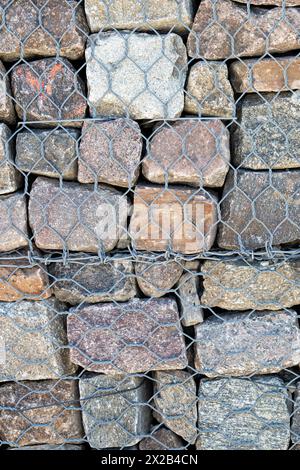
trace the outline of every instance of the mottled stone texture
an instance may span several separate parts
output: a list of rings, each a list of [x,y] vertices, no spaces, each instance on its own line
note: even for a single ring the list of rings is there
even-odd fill
[[[198,450],[284,450],[288,449],[290,438],[289,424],[290,420],[287,402],[289,397],[283,381],[275,376],[254,377],[250,379],[234,378],[222,378],[214,380],[204,379],[200,381],[198,404],[199,415],[198,419],[199,435],[196,446]]]
[[[151,119],[174,118],[180,116],[184,105],[184,94],[183,89],[186,77],[187,59],[185,46],[180,36],[173,33],[162,35],[142,33],[116,32],[102,32],[89,37],[89,44],[86,50],[86,68],[88,87],[88,100],[92,116],[129,116],[135,119]]]
[[[183,271],[183,265],[175,261],[146,261],[142,262],[142,257],[140,261],[135,262],[135,272],[137,283],[143,294],[149,297],[161,297],[169,292],[174,286],[179,279]]]
[[[88,374],[84,374],[79,381],[80,396],[83,422],[86,438],[90,446],[97,449],[116,447],[126,447],[131,446],[137,443],[142,439],[143,435],[148,433],[150,428],[151,416],[150,408],[147,404],[151,395],[147,379],[135,376],[127,376],[119,375],[114,377],[102,375]]]
[[[298,381],[296,385],[296,388],[293,399],[294,403],[293,415],[292,419],[291,432],[291,438],[292,442],[297,444],[300,443],[300,381]]]
[[[269,174],[269,172],[239,170],[230,172],[225,184],[221,206],[221,221],[219,225],[218,244],[221,248],[234,249],[240,249],[244,248],[253,249],[265,247],[266,243],[274,246],[282,244],[289,244],[298,242],[300,238],[300,229],[299,220],[300,212],[299,199],[300,171],[279,171]]]
[[[82,6],[77,1],[71,0],[12,0],[0,0],[0,18],[2,23],[0,31],[0,58],[5,61],[15,61],[20,58],[46,57],[60,55],[73,60],[77,60],[83,57],[88,30]]]
[[[50,380],[45,380],[41,381],[27,381],[15,383],[7,383],[0,386],[0,439],[8,443],[12,446],[23,446],[39,444],[63,444],[67,442],[80,442],[83,436],[80,412],[79,409],[79,398],[77,382],[74,380],[62,380],[58,381]]]
[[[22,178],[20,174],[17,170],[14,164],[13,140],[12,133],[8,126],[2,123],[0,126],[0,194],[5,194],[13,192],[17,190],[21,186],[22,182]]]
[[[165,298],[159,300],[133,299],[125,303],[116,304],[112,303],[98,304],[70,310],[67,320],[68,328],[68,337],[71,348],[71,358],[73,362],[82,366],[87,370],[111,374],[130,373],[137,373],[151,370],[182,369],[187,365],[184,340],[180,324],[177,306],[174,300]]]
[[[163,426],[159,426],[158,428],[151,430],[150,435],[142,440],[139,444],[139,450],[172,450],[180,449],[183,450],[185,449],[185,445],[183,440],[177,435],[169,429]]]
[[[240,376],[255,374],[265,374],[278,372],[282,369],[298,365],[300,361],[300,333],[296,311],[271,311],[253,312],[249,311],[244,313],[230,313],[210,317],[196,327],[195,358],[195,366],[199,373],[212,377],[225,375]]]
[[[9,75],[4,66],[0,60],[0,120],[8,124],[14,124],[16,116],[15,115],[14,105],[13,105],[11,89],[10,84]],[[1,37],[1,31],[0,34]]]
[[[183,274],[178,283],[177,293],[180,306],[180,317],[183,325],[187,327],[203,322],[203,312],[201,307],[198,293],[199,289],[199,278],[196,273],[190,273],[188,272]]]
[[[283,4],[283,0],[251,0],[251,4],[253,5],[262,6],[282,6]],[[298,6],[300,5],[300,1],[298,0],[285,0],[284,4],[286,5],[284,6]],[[234,0],[240,3],[244,3],[244,4],[248,3],[249,0]]]
[[[193,119],[186,119],[158,126],[154,131],[150,139],[148,151],[146,156],[143,160],[142,170],[145,177],[150,181],[154,183],[186,183],[193,186],[220,187],[224,184],[224,181],[229,168],[230,155],[229,144],[229,132],[223,123],[219,120],[198,121]]]
[[[4,195],[0,196],[0,252],[4,252],[26,247],[28,243],[27,216],[26,197],[20,192],[19,192],[8,195]]]

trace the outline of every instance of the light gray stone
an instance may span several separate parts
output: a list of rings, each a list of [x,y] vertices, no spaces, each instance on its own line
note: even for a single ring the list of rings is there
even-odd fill
[[[26,247],[29,239],[27,223],[27,208],[26,199],[22,192],[17,192],[12,194],[0,196],[0,252],[6,252]]]
[[[22,179],[21,175],[17,170],[14,163],[13,146],[12,132],[6,124],[1,123],[0,126],[0,194],[4,194],[11,193],[15,191],[20,187],[22,183]]]
[[[199,278],[197,273],[184,273],[178,282],[178,286],[177,293],[180,306],[180,316],[182,323],[186,327],[195,325],[203,322],[204,317],[202,308],[200,302],[198,293],[199,289]]]
[[[9,77],[9,75],[4,66],[0,60],[0,120],[7,124],[11,125],[15,123],[16,117],[13,103]],[[1,37],[1,32],[0,35]]]
[[[135,262],[135,271],[137,283],[143,294],[149,297],[161,297],[169,292],[174,286],[179,279],[183,271],[183,267],[182,264],[175,261],[153,261],[147,262],[142,260]]]
[[[296,385],[296,389],[295,391],[293,400],[294,406],[292,418],[291,433],[291,439],[294,444],[300,444],[300,381],[298,381]]]

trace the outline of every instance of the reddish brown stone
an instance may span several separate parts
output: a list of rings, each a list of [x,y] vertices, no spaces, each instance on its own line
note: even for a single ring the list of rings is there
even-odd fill
[[[29,240],[27,225],[27,208],[25,196],[20,192],[0,196],[0,252],[10,251],[25,247],[28,245],[28,238]]]
[[[170,260],[166,261],[160,260],[156,262],[152,260],[143,262],[143,258],[142,257],[134,264],[135,268],[136,279],[139,286],[144,295],[151,297],[161,297],[170,291],[179,279],[183,271],[183,265],[176,261]]]
[[[162,450],[181,449],[181,450],[185,449],[185,445],[183,440],[171,430],[161,425],[159,428],[152,431],[150,435],[142,440],[139,444],[139,450]]]

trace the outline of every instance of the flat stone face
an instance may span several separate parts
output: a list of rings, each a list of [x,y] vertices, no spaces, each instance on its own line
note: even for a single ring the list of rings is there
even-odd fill
[[[9,0],[1,0],[0,5],[0,16],[2,24],[0,31],[0,58],[5,61],[16,61],[20,58],[46,57],[59,55],[73,60],[77,60],[83,57],[88,28],[86,22],[82,6],[77,1],[71,0],[66,1],[54,0],[15,0],[12,2]]]
[[[174,300],[165,298],[158,300],[134,299],[118,305],[114,303],[98,304],[70,310],[68,317],[68,337],[71,348],[71,358],[74,363],[82,366],[87,370],[112,374],[145,372],[150,370],[181,369],[185,368],[187,363],[184,340],[180,324],[177,306]]]
[[[130,223],[130,234],[133,246],[138,250],[165,252],[169,247],[176,252],[190,254],[209,250],[214,241],[217,227],[216,200],[215,196],[207,192],[181,187],[166,188],[154,186],[140,185],[135,188],[133,212]]]
[[[199,295],[198,293],[199,289],[199,278],[196,273],[191,273],[187,272],[182,275],[178,283],[177,293],[178,299],[180,306],[180,317],[183,325],[187,327],[195,325],[199,323],[203,322],[204,317],[202,308],[200,304]]]
[[[203,277],[203,287],[204,291],[200,301],[204,306],[211,307],[218,307],[229,310],[245,310],[249,309],[262,310],[277,310],[291,307],[300,303],[300,287],[299,282],[300,264],[299,260],[292,260],[274,264],[268,261],[262,262],[256,261],[249,263],[239,260],[228,260],[224,262],[220,261],[212,261],[208,260],[204,262],[201,268],[201,273]]]
[[[196,445],[197,450],[288,450],[290,438],[290,416],[287,403],[289,397],[283,381],[276,376],[270,377],[254,377],[250,379],[234,378],[222,378],[214,380],[201,379],[198,400],[198,419],[199,435]]]
[[[115,377],[92,374],[84,374],[79,381],[80,397],[80,402],[82,410],[82,416],[86,439],[91,447],[98,449],[117,447],[123,448],[134,445],[142,439],[143,435],[148,433],[150,428],[151,416],[150,407],[147,406],[151,393],[147,379],[140,377],[119,375]]]
[[[139,444],[139,450],[166,450],[185,449],[185,445],[183,440],[177,435],[169,429],[161,425],[159,428],[152,431],[150,436],[143,439]]]
[[[66,441],[71,442],[81,441],[83,437],[81,418],[79,409],[77,381],[73,380],[46,380],[42,381],[27,381],[15,383],[7,383],[0,386],[0,439],[12,446],[32,446],[38,444],[64,444]]]
[[[273,53],[282,53],[299,49],[300,41],[298,34],[300,23],[300,13],[298,9],[292,8],[286,8],[283,15],[281,7],[271,9],[251,8],[249,14],[246,5],[242,5],[230,0],[218,0],[217,5],[214,0],[202,0],[194,21],[193,27],[188,39],[187,48],[190,57],[214,60],[251,56],[263,56],[266,52]]]
[[[183,32],[190,28],[192,23],[194,9],[192,0],[184,0],[179,2],[176,0],[151,0],[151,2],[140,3],[134,0],[115,0],[108,4],[103,0],[85,0],[85,11],[88,23],[91,31],[96,32],[109,29],[133,29],[137,28],[142,31],[153,31],[153,29],[160,31],[167,31],[172,29],[172,31]]]
[[[265,374],[278,372],[282,369],[298,365],[300,361],[300,333],[296,311],[273,311],[234,313],[224,314],[210,317],[196,327],[195,356],[195,367],[200,373],[209,377],[226,376],[242,376],[254,374]]]
[[[13,71],[11,76],[12,86],[12,92],[15,99],[16,110],[19,118],[24,121],[47,121],[46,123],[40,122],[38,126],[45,127],[57,125],[57,120],[65,120],[64,126],[81,127],[81,121],[70,121],[84,118],[86,110],[86,100],[84,96],[84,86],[76,70],[68,60],[64,59],[60,59],[48,58],[16,66]]]
[[[0,120],[8,124],[14,124],[16,119],[14,107],[11,97],[11,90],[9,76],[2,62],[0,60]],[[0,34],[1,37],[1,31]]]
[[[229,132],[222,122],[218,120],[198,121],[194,119],[185,119],[158,126],[154,131],[150,140],[149,150],[143,161],[142,171],[144,176],[150,181],[154,183],[186,183],[193,186],[219,187],[223,186],[225,178],[229,168],[230,155],[229,144]]]
[[[174,432],[185,439],[188,443],[193,444],[197,436],[197,406],[196,385],[194,379],[188,372],[182,371],[166,371],[162,372],[155,372],[153,377],[154,383],[154,408],[153,415],[158,421],[163,423]]]
[[[93,183],[96,181],[123,187],[130,187],[135,184],[139,175],[139,166],[142,150],[142,135],[138,124],[134,121],[121,118],[115,120],[85,123],[82,130],[82,135],[80,145],[80,153],[78,173],[78,180],[82,183]]]
[[[42,130],[38,129],[18,133],[16,140],[16,166],[23,171],[33,174],[43,175],[56,178],[62,178],[68,180],[73,180],[77,179],[77,143],[80,135],[78,131],[74,129],[66,129]]]
[[[298,381],[296,387],[296,389],[293,400],[294,402],[294,407],[292,420],[291,429],[291,439],[293,443],[299,443],[300,439],[300,381]]]
[[[27,209],[25,196],[20,192],[18,192],[13,194],[0,196],[0,252],[4,252],[19,249],[27,246],[29,237],[27,226]]]
[[[16,169],[14,164],[13,147],[13,142],[12,133],[8,126],[2,123],[0,126],[0,194],[5,194],[13,192],[17,190],[22,184],[22,178],[20,174]]]
[[[175,261],[160,261],[156,262],[138,261],[134,264],[137,283],[143,294],[149,297],[161,297],[169,292],[174,286],[179,279],[183,271],[183,266],[179,263]]]
[[[223,248],[230,249],[240,249],[244,247],[248,249],[264,248],[266,243],[273,246],[297,242],[300,238],[300,229],[299,222],[300,210],[298,193],[300,182],[300,171],[280,171],[274,172],[270,175],[266,172],[240,170],[229,173],[225,185],[221,207],[221,220],[218,237],[218,245]]]
[[[72,261],[69,257],[69,263],[66,267],[61,263],[53,263],[49,268],[52,282],[54,283],[54,291],[56,298],[63,302],[74,305],[83,302],[91,303],[115,301],[124,301],[128,300],[136,295],[136,286],[133,271],[133,266],[131,261],[127,260],[111,260],[104,264],[95,262],[85,263]]]
[[[61,306],[53,298],[40,302],[23,301],[16,303],[0,302],[0,340],[1,346],[0,353],[0,381],[56,379],[67,374],[75,373],[77,367],[69,361],[69,350],[65,348],[67,341],[63,315]]]
[[[185,98],[185,104],[184,109],[186,113],[195,114],[202,116],[210,116],[223,118],[234,117],[235,111],[235,104],[233,91],[228,76],[228,72],[227,65],[216,62],[198,62],[191,67],[188,77]]]
[[[183,111],[184,101],[184,94],[183,90],[186,76],[187,61],[186,50],[181,37],[173,33],[165,35],[125,32],[100,32],[99,34],[90,36],[88,46],[86,50],[86,70],[88,86],[88,97],[90,112],[93,117],[100,116],[129,116],[135,119],[158,119],[179,117]]]
[[[37,247],[43,249],[67,249],[71,251],[80,251],[98,253],[98,250],[110,251],[116,246],[121,230],[125,229],[127,221],[127,198],[118,191],[111,188],[98,186],[95,192],[93,185],[82,185],[71,182],[64,182],[61,189],[58,180],[38,177],[33,184],[30,195],[29,208],[29,222],[32,229]],[[110,225],[107,227],[108,220]]]
[[[233,151],[233,161],[236,166],[257,170],[266,169],[278,169],[295,168],[300,167],[300,131],[299,127],[300,113],[300,91],[290,93],[286,92],[275,95],[274,93],[262,94],[261,96],[251,95],[246,96],[241,102],[238,108],[238,125],[232,135]]]

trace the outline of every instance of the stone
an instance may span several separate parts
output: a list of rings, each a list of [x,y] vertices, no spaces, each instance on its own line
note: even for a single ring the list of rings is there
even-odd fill
[[[158,298],[163,296],[171,290],[179,279],[183,271],[183,266],[179,262],[170,260],[168,261],[142,261],[142,258],[134,263],[136,279],[139,287],[145,296]]]
[[[217,307],[228,310],[245,310],[249,309],[258,310],[278,310],[284,308],[288,308],[300,304],[300,286],[298,282],[300,270],[300,260],[294,259],[274,263],[267,261],[256,261],[248,262],[241,259],[232,260],[228,259],[225,261],[217,261],[207,260],[202,264],[201,273],[203,277],[203,294],[201,298],[201,303],[205,307]]]
[[[16,144],[16,166],[21,170],[28,173],[42,175],[55,178],[62,178],[66,180],[73,180],[77,179],[77,145],[80,135],[78,130],[74,129],[67,129],[60,128],[53,130],[32,129],[17,133]]]
[[[238,170],[229,173],[226,181],[222,198],[220,224],[218,236],[218,243],[219,247],[232,250],[239,249],[250,249],[265,248],[266,244],[272,246],[290,244],[298,242],[300,238],[300,231],[299,222],[300,210],[298,193],[300,182],[300,171],[277,171],[272,173],[257,171]]]
[[[214,243],[217,227],[217,201],[215,195],[205,191],[182,187],[173,187],[167,188],[148,185],[139,185],[135,187],[133,211],[129,228],[132,244],[137,250],[164,252],[169,249],[185,254],[191,254],[209,250]]]
[[[245,59],[242,61],[234,61],[229,67],[230,78],[233,88],[238,93],[274,92],[300,89],[300,58],[292,56],[286,57],[267,58],[259,60],[255,59]]]
[[[179,320],[178,310],[175,300],[167,298],[161,299],[135,299],[119,304],[111,303],[97,304],[71,309],[67,319],[68,338],[71,350],[71,360],[86,370],[114,375],[122,373],[135,373],[153,370],[178,369],[184,369],[187,364],[184,339]]]
[[[21,58],[25,59],[37,57],[47,57],[59,55],[74,60],[82,59],[84,55],[85,44],[88,33],[88,29],[82,6],[77,1],[71,0],[66,1],[56,0],[15,0],[12,2],[9,0],[0,0],[0,17],[2,25],[0,31],[0,58],[5,61],[16,61]]]
[[[184,441],[177,435],[169,429],[163,426],[160,426],[156,429],[152,430],[150,436],[146,437],[140,441],[139,445],[139,449],[144,451],[148,450],[152,451],[153,450],[176,450],[180,449],[184,451],[185,447]]]
[[[251,377],[251,379],[237,378],[222,378],[213,380],[201,379],[198,400],[198,417],[199,435],[196,445],[197,450],[288,450],[290,438],[290,431],[289,427],[290,419],[287,403],[290,398],[282,380],[275,376],[267,376],[265,377]]]
[[[158,126],[154,131],[149,142],[149,150],[142,162],[142,171],[146,179],[154,183],[166,184],[171,183],[185,183],[193,186],[222,187],[229,168],[230,155],[228,130],[220,120],[206,120],[185,119]]]
[[[180,316],[182,323],[185,327],[192,326],[197,324],[203,322],[204,316],[202,308],[200,302],[198,293],[199,289],[199,278],[197,273],[189,273],[187,272],[182,275],[178,283],[177,293],[180,306]]]
[[[195,442],[197,435],[197,405],[196,384],[192,375],[185,371],[171,371],[155,372],[153,377],[154,383],[154,388],[153,403],[154,409],[153,414],[157,421],[163,423],[174,432],[190,444]]]
[[[96,253],[100,250],[109,251],[115,247],[119,238],[119,234],[122,228],[126,227],[128,207],[127,197],[115,189],[98,185],[97,190],[91,185],[83,185],[72,182],[64,182],[61,188],[58,180],[38,177],[33,184],[30,194],[29,207],[29,222],[32,229],[37,247],[45,250],[50,249],[77,251]]]
[[[114,377],[94,374],[85,374],[79,379],[80,400],[83,422],[87,441],[92,448],[100,449],[116,447],[121,448],[134,445],[140,441],[144,435],[149,432],[151,417],[151,413],[150,408],[147,404],[151,395],[147,379],[142,377],[118,375]]]
[[[11,91],[9,75],[4,66],[0,60],[0,120],[5,123],[11,125],[15,123],[16,118],[14,106],[11,97],[12,95]],[[1,31],[0,36],[1,37]],[[1,38],[0,40],[1,43]]]
[[[44,380],[42,381],[27,381],[15,383],[13,382],[1,385],[0,390],[0,439],[11,446],[15,447],[20,446],[31,446],[41,444],[53,445],[56,444],[66,444],[66,442],[80,442],[83,438],[81,419],[78,400],[79,398],[77,381],[73,380]]]
[[[25,197],[22,192],[17,192],[12,194],[0,196],[0,252],[7,252],[28,246],[29,238],[27,224],[27,206]]]
[[[201,116],[208,116],[224,118],[233,118],[235,114],[235,103],[233,91],[228,76],[228,69],[226,64],[222,64],[218,62],[206,62],[198,62],[192,66],[189,72],[186,89],[184,110],[186,113],[195,114]]]
[[[69,361],[69,349],[66,348],[67,342],[66,332],[64,324],[64,311],[61,305],[52,298],[39,302],[33,302],[24,300],[17,303],[11,302],[0,302],[0,339],[3,353],[0,358],[0,382],[11,381],[53,379],[58,379],[66,375],[74,373],[78,368]]]
[[[251,4],[253,5],[262,6],[282,6],[283,4],[283,0],[251,0]],[[284,5],[287,6],[299,6],[300,4],[300,0],[285,0]],[[249,0],[234,0],[237,1],[237,2],[247,4]]]
[[[227,376],[244,376],[254,374],[266,374],[278,372],[282,369],[298,365],[300,361],[300,333],[296,311],[268,311],[236,313],[229,313],[216,316],[212,315],[201,324],[195,327],[196,334],[195,345],[195,367],[198,372],[208,377]]]
[[[180,36],[173,33],[166,35],[111,31],[90,36],[86,53],[86,71],[88,86],[88,101],[92,117],[103,116],[124,116],[136,119],[172,119],[180,116],[184,106],[184,86],[186,77],[187,63],[186,49]]]
[[[300,91],[294,92],[285,92],[278,94],[271,93],[258,95],[248,95],[241,101],[238,107],[238,124],[232,135],[232,145],[233,163],[237,166],[257,170],[270,169],[274,170],[300,167],[300,131],[299,127],[300,113]]]
[[[85,12],[90,29],[92,33],[110,29],[120,29],[122,30],[138,28],[139,31],[168,31],[170,30],[182,33],[186,32],[190,28],[192,24],[194,12],[193,0],[184,0],[179,2],[176,0],[153,0],[142,3],[130,0],[115,0],[107,5],[106,0],[85,0]]]
[[[14,161],[13,140],[12,133],[8,126],[4,123],[0,123],[0,194],[4,194],[11,193],[17,190],[22,184],[22,178],[20,174],[17,170]]]
[[[294,405],[291,428],[291,439],[294,444],[300,444],[300,381],[298,381],[296,385],[296,388],[293,401]]]
[[[73,451],[84,450],[84,446],[80,445],[72,444],[60,444],[54,445],[42,444],[40,445],[36,445],[13,448],[9,448],[8,450],[26,450],[33,451],[37,450],[46,451],[58,451],[56,450],[63,451]]]
[[[84,302],[93,303],[115,301],[126,301],[135,296],[137,292],[133,270],[133,266],[132,261],[125,259],[109,259],[104,263],[83,261],[79,262],[74,261],[69,257],[69,264],[65,266],[61,263],[54,263],[49,267],[52,280],[55,297],[59,300],[74,305]]]
[[[64,126],[80,127],[81,123],[80,119],[84,119],[87,105],[84,95],[84,85],[73,65],[66,59],[47,58],[35,61],[28,64],[17,65],[13,70],[11,77],[12,87],[12,91],[15,101],[15,105],[18,116],[20,120],[33,122],[38,121],[38,126],[42,127],[57,126],[59,120],[64,120]]]
[[[142,150],[142,135],[138,124],[134,121],[127,119],[122,118],[114,120],[95,122],[87,122],[83,124],[82,135],[80,145],[80,156],[78,164],[78,180],[82,183],[89,183],[100,182],[123,187],[132,187],[137,181],[139,174],[139,167]]]
[[[300,25],[300,11],[296,8],[285,8],[284,15],[281,6],[270,9],[263,9],[254,7],[248,10],[246,5],[242,5],[230,0],[218,0],[217,4],[215,0],[203,0],[200,4],[193,26],[188,38],[187,49],[190,57],[212,60],[229,59],[239,57],[263,56],[267,53],[284,53],[300,48],[300,39],[298,33]]]

